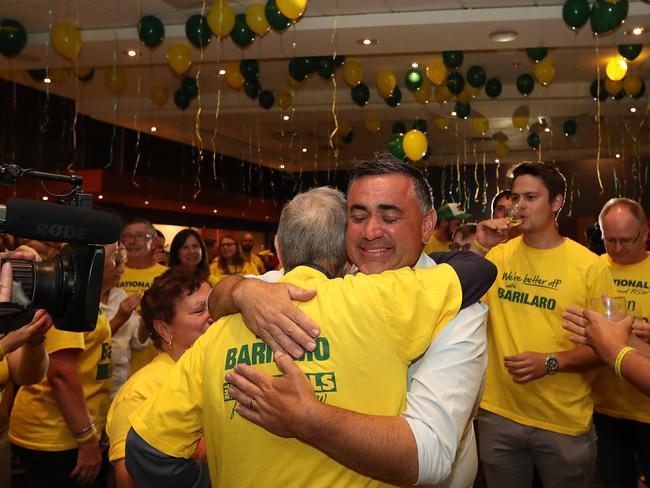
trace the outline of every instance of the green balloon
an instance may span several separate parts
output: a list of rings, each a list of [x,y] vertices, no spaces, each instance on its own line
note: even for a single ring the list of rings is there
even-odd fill
[[[564,21],[573,30],[581,28],[589,19],[590,13],[590,7],[587,0],[566,0],[564,4],[562,13]]]
[[[446,85],[450,92],[456,95],[460,94],[463,90],[465,84],[465,80],[461,74],[457,72],[453,72],[448,75],[446,82]]]
[[[399,159],[403,159],[407,156],[403,148],[403,135],[398,133],[392,135],[389,141],[388,146],[390,153],[394,156]]]
[[[233,40],[238,46],[243,48],[247,47],[254,41],[255,37],[255,33],[250,28],[247,24],[245,18],[245,14],[238,14],[235,18],[235,23],[230,35]]]
[[[196,14],[188,18],[185,25],[185,31],[188,39],[196,48],[202,48],[208,45],[212,39],[212,32],[208,24],[207,18],[204,15]]]
[[[179,109],[184,110],[188,108],[191,100],[189,96],[180,88],[174,93],[174,102]]]
[[[181,82],[181,90],[191,99],[195,98],[198,94],[198,86],[195,78],[191,77],[184,77]]]
[[[156,16],[148,15],[141,18],[138,27],[138,34],[140,39],[147,47],[154,48],[160,45],[164,39],[165,33],[164,25],[162,23]]]
[[[575,134],[577,130],[577,125],[576,121],[572,119],[567,119],[569,120],[566,120],[563,126],[563,130],[566,137],[571,136]]]
[[[455,69],[461,66],[463,62],[464,55],[462,51],[443,51],[442,55],[444,64],[451,69]]]
[[[604,0],[596,0],[591,9],[590,20],[592,30],[594,34],[599,35],[607,34],[613,31],[619,27],[627,17],[629,7],[628,0],[621,0],[615,4],[610,3]]]
[[[47,74],[47,70],[45,69],[28,69],[27,71],[29,76],[35,81],[39,82],[43,81]]]
[[[288,67],[289,74],[294,80],[298,81],[302,81],[306,79],[309,75],[310,71],[310,62],[309,58],[303,57],[297,57],[290,60]]]
[[[628,60],[632,61],[638,57],[641,52],[642,48],[642,44],[624,44],[618,46],[618,50],[619,54]]]
[[[318,73],[323,79],[327,80],[331,79],[334,75],[336,69],[336,65],[334,59],[330,56],[323,56],[318,59],[317,68]]]
[[[402,134],[406,133],[406,126],[403,122],[399,121],[398,121],[393,124],[392,129],[392,133],[395,134]]]
[[[599,98],[601,102],[607,99],[608,95],[604,87],[605,80],[600,79],[600,84],[597,79],[593,81],[590,86],[590,94],[594,99]]]
[[[419,130],[421,132],[425,134],[427,133],[428,127],[426,120],[419,119],[415,119],[413,126],[413,129]]]
[[[244,89],[245,93],[249,98],[254,99],[258,97],[261,90],[261,86],[260,82],[256,79],[252,80],[246,80],[244,84]]]
[[[291,21],[288,17],[284,16],[278,7],[275,0],[268,0],[265,6],[265,15],[268,22],[271,27],[275,30],[280,32],[285,30],[291,25]]]
[[[492,78],[486,82],[485,91],[488,96],[492,98],[496,98],[501,94],[502,90],[502,84],[498,78]]]
[[[11,19],[3,19],[0,23],[0,53],[7,57],[13,57],[19,54],[25,46],[27,42],[27,34],[23,26],[18,21]]]
[[[536,62],[540,62],[541,61],[546,57],[548,53],[548,49],[544,47],[538,47],[534,48],[527,48],[526,50],[527,54],[530,58]]]
[[[354,138],[354,133],[351,129],[351,131],[340,139],[346,144],[351,144]]]
[[[248,60],[241,60],[239,68],[241,74],[246,80],[253,79],[257,79],[259,76],[259,64],[257,60],[246,59]]]
[[[534,133],[530,133],[527,138],[527,142],[530,147],[534,149],[538,149],[540,142],[540,138],[538,134]]]
[[[400,103],[402,98],[401,90],[396,86],[393,90],[393,91],[389,97],[385,98],[385,103],[389,106],[393,108],[397,107]]]
[[[272,92],[268,90],[264,90],[259,93],[259,98],[258,103],[259,101],[260,106],[266,110],[268,110],[272,108],[275,102],[275,98]]]
[[[351,89],[351,96],[353,101],[359,106],[364,107],[368,103],[369,97],[369,89],[364,83],[360,83]]]
[[[92,68],[90,72],[87,74],[83,76],[78,76],[78,79],[83,82],[87,82],[92,80],[94,76],[95,72],[94,68]]]
[[[419,70],[415,69],[411,69],[406,72],[405,78],[405,84],[406,88],[410,91],[414,91],[418,89],[422,86],[423,80],[423,75]]]
[[[471,108],[470,104],[460,103],[462,102],[457,102],[455,105],[455,109],[456,115],[458,118],[467,119],[469,116],[471,112]]]
[[[346,59],[346,56],[344,55],[337,55],[333,57],[336,67],[338,67],[344,64]]]
[[[470,67],[467,73],[467,81],[472,87],[479,88],[485,84],[486,80],[486,70],[481,66],[475,65]]]
[[[533,91],[534,85],[534,80],[532,76],[528,73],[524,73],[519,76],[516,83],[517,88],[520,93],[525,96],[529,95]]]

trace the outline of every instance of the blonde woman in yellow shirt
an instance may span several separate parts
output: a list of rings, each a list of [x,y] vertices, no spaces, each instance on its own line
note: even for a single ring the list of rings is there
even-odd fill
[[[233,275],[242,276],[252,274],[256,275],[259,274],[256,266],[250,262],[244,259],[239,242],[232,236],[225,235],[221,237],[219,245],[219,255],[210,267],[211,276],[210,281],[211,285],[215,284],[227,275]]]

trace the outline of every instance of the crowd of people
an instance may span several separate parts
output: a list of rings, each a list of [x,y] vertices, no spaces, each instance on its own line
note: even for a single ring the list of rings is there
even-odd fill
[[[567,181],[553,164],[523,163],[514,169],[511,187],[493,197],[490,218],[478,221],[453,201],[434,211],[432,190],[424,176],[411,164],[379,154],[354,166],[346,195],[332,188],[316,188],[297,196],[283,208],[276,237],[277,265],[255,254],[252,234],[222,235],[218,241],[205,241],[199,231],[189,228],[176,233],[166,253],[164,237],[144,218],[126,221],[118,242],[106,245],[98,324],[92,333],[56,330],[46,311],[38,311],[25,326],[0,338],[0,486],[10,486],[12,459],[29,487],[133,486],[351,486],[432,485],[448,487],[595,487],[637,487],[640,478],[650,479],[650,261],[647,254],[648,226],[643,208],[635,201],[613,197],[600,211],[598,222],[605,251],[601,256],[559,233],[556,221],[564,203]],[[7,255],[22,259],[52,258],[56,243],[28,243]],[[617,296],[626,300],[621,315],[603,313],[594,304]],[[12,269],[3,264],[0,302],[11,301]]]

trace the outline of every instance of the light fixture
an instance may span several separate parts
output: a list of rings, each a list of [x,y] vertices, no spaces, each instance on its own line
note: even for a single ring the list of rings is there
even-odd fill
[[[551,131],[550,127],[546,127],[544,130],[544,132],[549,133]]]
[[[153,126],[150,128],[151,132],[155,132],[157,131],[157,127],[155,126]]]
[[[49,84],[53,81],[47,76],[43,79],[43,81],[44,83]]]
[[[620,157],[621,159],[621,155],[618,153],[616,153],[615,156],[615,158],[619,159]]]
[[[489,34],[489,38],[493,41],[503,43],[510,42],[518,38],[518,32],[511,30],[503,30],[501,31],[495,31]]]
[[[44,201],[48,201],[49,199],[49,197],[47,196],[43,196],[42,199]]]
[[[375,45],[379,42],[376,39],[366,38],[362,39],[359,39],[357,42],[365,46]]]
[[[606,74],[609,79],[613,81],[618,81],[622,80],[625,76],[627,72],[628,67],[626,62],[622,56],[618,56],[611,60],[606,66]]]
[[[309,150],[305,147],[303,147],[302,150],[303,153],[305,153]]]
[[[104,198],[102,194],[99,194],[98,197],[98,199],[102,200]]]
[[[269,220],[269,216],[265,216],[265,219],[268,220]]]
[[[145,200],[144,203],[145,205],[149,205],[149,201],[147,200]]]
[[[284,169],[285,167],[285,165],[284,164],[280,164],[279,167],[280,169]]]
[[[637,108],[635,107],[631,107],[630,110],[631,113],[635,113],[637,112]]]
[[[217,213],[217,209],[213,209],[213,214],[216,214]]]
[[[457,114],[457,112],[456,111],[452,111],[451,113],[452,114],[450,115],[455,117]]]
[[[183,204],[181,207],[182,210],[185,210],[186,208],[185,204],[184,206]]]
[[[414,69],[419,67],[419,64],[417,62],[413,62],[412,64],[411,62],[411,67],[414,68]]]
[[[226,74],[226,70],[224,69],[220,69],[218,72],[218,74],[222,76]]]
[[[500,164],[500,159],[497,158],[493,161],[498,164],[499,162]]]
[[[289,115],[285,115],[282,117],[284,121],[288,121],[290,118],[290,116]]]
[[[631,35],[638,36],[645,33],[647,30],[645,27],[637,26],[629,30],[624,32],[625,35]]]
[[[134,57],[138,54],[137,53],[135,50],[132,49],[127,51],[127,55],[130,57]]]

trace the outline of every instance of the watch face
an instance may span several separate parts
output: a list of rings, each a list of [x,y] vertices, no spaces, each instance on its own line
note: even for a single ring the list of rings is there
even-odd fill
[[[546,371],[550,374],[554,374],[558,371],[559,367],[559,363],[556,357],[552,356],[548,356],[546,359],[545,363],[545,367]]]

